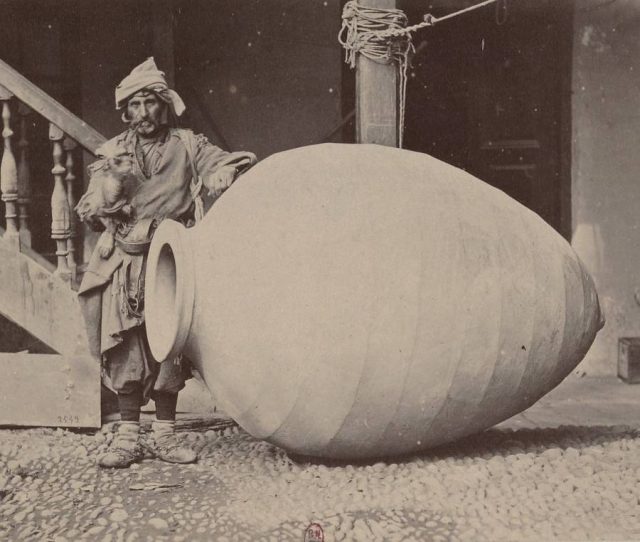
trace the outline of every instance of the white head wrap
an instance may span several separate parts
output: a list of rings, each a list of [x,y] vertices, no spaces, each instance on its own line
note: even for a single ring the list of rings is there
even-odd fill
[[[115,90],[116,109],[120,109],[126,106],[128,99],[136,93],[142,90],[150,90],[157,94],[160,98],[171,106],[176,116],[180,116],[185,111],[186,107],[183,101],[176,91],[169,89],[165,77],[165,73],[159,70],[156,65],[153,56],[149,58],[133,69],[129,75],[124,78]]]

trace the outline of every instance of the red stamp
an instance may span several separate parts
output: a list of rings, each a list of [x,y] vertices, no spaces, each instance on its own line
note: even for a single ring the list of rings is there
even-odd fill
[[[324,542],[324,533],[322,528],[320,524],[316,523],[312,523],[306,528],[305,533],[304,542]]]

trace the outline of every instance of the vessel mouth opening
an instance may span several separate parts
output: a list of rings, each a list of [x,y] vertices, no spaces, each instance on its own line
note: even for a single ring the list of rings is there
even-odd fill
[[[146,322],[148,338],[154,357],[159,361],[163,361],[168,355],[177,334],[179,309],[176,305],[177,273],[175,255],[169,243],[163,243],[157,254],[157,259],[148,262],[151,280],[147,282],[147,291],[145,295],[147,303],[146,314]]]
[[[181,354],[190,329],[193,306],[193,289],[192,272],[188,250],[188,242],[184,235],[184,226],[166,220],[158,229],[153,239],[148,258],[145,282],[145,316],[148,342],[153,356],[157,361],[171,360]]]
[[[162,312],[166,317],[160,321],[160,327],[164,329],[159,338],[166,340],[176,336],[177,330],[177,315],[178,309],[176,306],[176,263],[173,251],[169,244],[163,244],[159,254],[156,270],[156,279],[154,295],[167,307]]]

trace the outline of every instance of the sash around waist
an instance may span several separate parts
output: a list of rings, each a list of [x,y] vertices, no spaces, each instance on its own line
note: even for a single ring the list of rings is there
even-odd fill
[[[138,254],[145,253],[148,249],[155,230],[158,224],[157,219],[149,218],[147,219],[142,219],[136,223],[123,235],[118,231],[115,236],[115,241],[120,249],[129,254]]]

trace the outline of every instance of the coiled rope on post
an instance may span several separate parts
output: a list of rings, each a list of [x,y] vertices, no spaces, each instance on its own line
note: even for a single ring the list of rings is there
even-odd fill
[[[399,120],[398,135],[399,147],[402,147],[403,139],[408,56],[414,49],[409,33],[404,32],[408,21],[407,17],[401,10],[366,7],[358,4],[357,0],[349,0],[344,7],[342,17],[342,26],[338,38],[345,50],[345,60],[353,69],[356,65],[356,58],[358,53],[376,62],[383,64],[397,63],[399,67],[400,79]]]
[[[344,6],[342,16],[342,26],[337,39],[345,50],[345,61],[353,69],[356,65],[356,56],[360,54],[376,62],[383,64],[398,63],[400,76],[399,121],[398,138],[400,148],[403,143],[408,60],[408,55],[415,50],[412,42],[411,33],[421,29],[483,7],[496,2],[498,0],[486,0],[439,18],[426,14],[423,22],[407,27],[408,19],[402,10],[369,7],[360,5],[357,0],[349,0]]]
[[[407,17],[401,10],[366,7],[358,4],[357,0],[350,0],[345,4],[342,15],[342,26],[338,38],[346,52],[345,60],[353,68],[356,64],[356,54],[359,53],[368,58],[377,62],[388,64],[395,60],[398,55],[402,55],[410,45],[411,37],[404,32],[408,21]],[[389,37],[401,38],[389,41]]]

